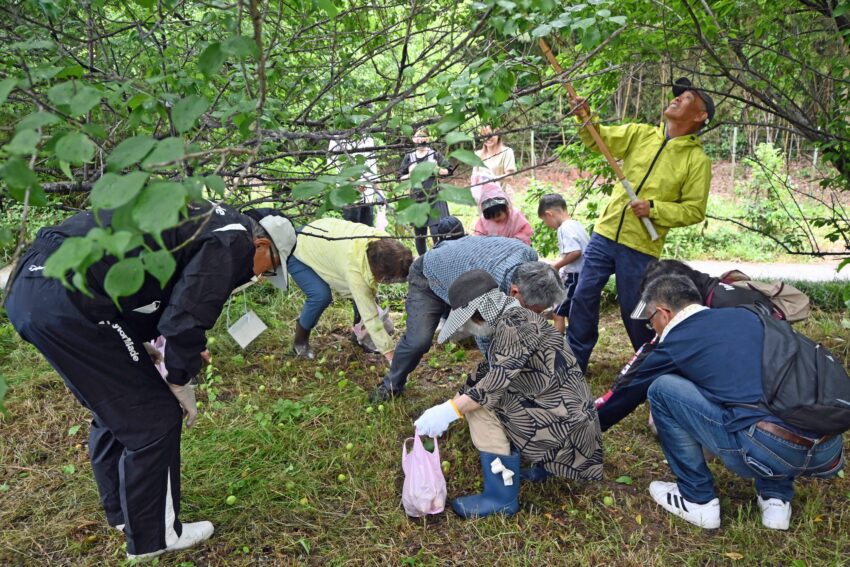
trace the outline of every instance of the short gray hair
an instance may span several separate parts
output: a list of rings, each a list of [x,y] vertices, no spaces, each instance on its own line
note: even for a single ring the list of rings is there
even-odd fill
[[[557,272],[548,264],[544,262],[535,261],[521,264],[516,268],[512,278],[512,284],[517,286],[526,305],[554,306],[563,302],[565,294],[565,288]]]
[[[702,304],[702,296],[693,281],[686,276],[677,274],[660,275],[648,283],[642,295],[642,300],[649,306],[656,306],[660,303],[668,307],[674,312],[679,312],[685,307],[692,304]]]

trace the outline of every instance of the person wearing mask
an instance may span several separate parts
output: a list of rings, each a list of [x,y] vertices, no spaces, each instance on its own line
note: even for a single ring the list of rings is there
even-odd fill
[[[119,260],[106,255],[89,267],[86,276],[87,293],[65,288],[62,281],[43,276],[48,258],[73,238],[85,236],[91,230],[112,225],[113,212],[82,212],[55,226],[42,228],[20,261],[17,276],[8,291],[6,308],[10,321],[22,338],[36,347],[59,374],[78,401],[92,413],[89,449],[92,468],[108,523],[126,535],[128,559],[148,559],[169,551],[186,549],[210,537],[215,529],[209,521],[186,523],[180,521],[181,478],[180,449],[182,417],[190,428],[198,416],[193,385],[207,353],[205,332],[213,327],[232,291],[255,276],[267,274],[277,281],[286,275],[280,259],[287,257],[296,237],[291,225],[281,217],[270,217],[259,223],[223,205],[190,206],[184,223],[162,232],[160,242],[146,235],[144,244],[126,253],[125,257],[138,257],[145,250],[170,250],[176,267],[164,285],[147,272],[139,290],[114,302],[107,292],[109,269]],[[166,338],[164,380],[146,352],[151,350],[147,343],[160,335]]]
[[[416,238],[415,243],[417,252],[421,257],[427,250],[427,235],[430,227],[432,238],[435,238],[435,226],[441,219],[450,215],[448,205],[445,201],[437,200],[438,191],[436,186],[437,177],[433,175],[422,181],[422,188],[415,188],[411,190],[411,198],[420,203],[427,203],[431,206],[431,210],[428,221],[425,225],[413,227]],[[441,153],[429,147],[430,136],[427,130],[419,127],[414,134],[412,140],[415,146],[415,150],[405,155],[399,168],[399,176],[401,180],[406,180],[417,166],[424,163],[432,163],[436,165],[436,174],[442,177],[449,174],[448,163]]]
[[[580,480],[601,480],[603,456],[602,437],[590,390],[571,353],[557,330],[538,314],[522,307],[519,301],[501,291],[496,281],[485,270],[472,270],[457,278],[448,290],[451,311],[438,339],[441,344],[463,327],[477,336],[491,338],[486,360],[458,394],[449,400],[425,411],[414,423],[419,434],[440,437],[453,421],[462,420],[467,422],[474,447],[478,448],[483,478],[482,494],[457,498],[451,503],[455,512],[463,518],[480,517],[496,514],[513,515],[518,511],[520,480],[542,481],[551,476]],[[531,465],[521,471],[521,460]]]
[[[408,278],[408,292],[405,304],[407,323],[404,334],[398,342],[389,372],[369,397],[373,401],[383,401],[402,394],[409,374],[415,370],[422,358],[430,349],[440,321],[450,311],[448,289],[455,280],[469,270],[482,269],[494,278],[502,291],[518,300],[522,306],[539,313],[563,300],[564,289],[556,272],[546,263],[537,261],[537,253],[530,247],[518,240],[501,237],[484,238],[468,236],[442,242],[413,263]],[[486,354],[487,338],[478,338],[477,343],[482,352]]]

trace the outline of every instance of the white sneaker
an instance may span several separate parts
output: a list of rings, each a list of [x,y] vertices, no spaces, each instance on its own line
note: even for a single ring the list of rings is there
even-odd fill
[[[680,494],[677,484],[672,482],[652,481],[649,487],[649,491],[653,499],[668,512],[680,517],[693,524],[706,529],[715,529],[720,527],[720,510],[719,499],[715,498],[707,503],[699,504],[688,501]]]
[[[207,539],[213,535],[214,531],[214,527],[212,523],[208,521],[202,521],[191,523],[182,523],[182,534],[174,544],[170,545],[163,549],[148,553],[136,555],[127,554],[128,560],[140,562],[149,560],[159,556],[166,552],[186,549],[195,545]]]
[[[762,523],[765,527],[778,530],[789,530],[791,514],[791,506],[790,502],[785,502],[777,498],[770,498],[766,500],[759,495],[757,499],[758,505],[762,513]]]

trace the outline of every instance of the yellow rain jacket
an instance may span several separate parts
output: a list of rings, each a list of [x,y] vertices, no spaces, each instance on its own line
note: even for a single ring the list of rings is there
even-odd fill
[[[302,228],[302,232],[298,234],[294,256],[315,271],[318,276],[328,284],[331,289],[344,296],[352,297],[360,313],[363,322],[377,349],[384,354],[394,351],[394,344],[381,322],[375,300],[378,285],[371,271],[367,258],[367,246],[375,238],[362,238],[366,236],[389,236],[386,232],[361,224],[333,218],[324,218],[312,222]],[[328,240],[310,235],[315,234],[330,238],[361,237],[341,240]]]
[[[653,242],[642,222],[629,208],[630,200],[622,185],[618,182],[607,205],[595,225],[594,231],[607,238],[636,250],[656,257],[660,256],[666,235],[670,228],[688,226],[704,220],[711,179],[711,163],[695,133],[666,140],[664,123],[657,127],[645,124],[628,124],[616,126],[597,126],[600,135],[615,158],[622,160],[622,169],[640,199],[651,202],[650,217],[660,238]],[[588,147],[597,151],[596,145],[586,128],[580,128],[580,136]],[[641,182],[652,167],[641,188]]]

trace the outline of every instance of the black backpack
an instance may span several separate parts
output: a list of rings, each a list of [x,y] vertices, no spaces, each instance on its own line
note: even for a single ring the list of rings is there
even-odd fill
[[[759,316],[764,328],[764,343],[762,357],[762,370],[763,398],[758,407],[780,418],[792,426],[827,436],[840,434],[850,428],[850,377],[841,363],[822,345],[792,330],[788,322],[774,319],[762,308],[751,306],[744,307]]]

